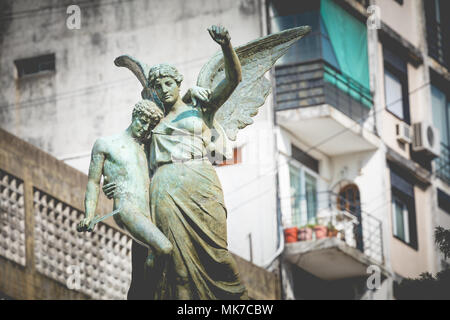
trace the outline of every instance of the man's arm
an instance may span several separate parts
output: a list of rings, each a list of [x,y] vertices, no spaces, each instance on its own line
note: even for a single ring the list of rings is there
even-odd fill
[[[85,218],[79,224],[77,228],[78,232],[85,231],[93,231],[89,227],[90,223],[94,217],[97,205],[100,187],[100,182],[103,169],[104,162],[105,160],[104,143],[100,138],[95,143],[92,151],[88,177],[88,181],[86,189],[85,200]]]

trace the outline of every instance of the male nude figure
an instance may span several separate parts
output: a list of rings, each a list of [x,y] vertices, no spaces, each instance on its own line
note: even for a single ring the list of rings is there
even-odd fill
[[[148,141],[150,132],[164,116],[162,111],[152,101],[142,100],[135,105],[132,116],[132,122],[126,130],[119,134],[100,138],[95,142],[92,152],[85,198],[85,218],[77,226],[77,231],[92,231],[94,227],[91,223],[95,215],[100,187],[102,173],[105,181],[114,186],[112,196],[114,200],[114,210],[119,209],[118,213],[114,215],[114,219],[118,226],[128,231],[136,241],[149,248],[149,254],[146,262],[149,267],[154,265],[154,255],[166,255],[171,253],[173,246],[160,230],[150,221],[149,190],[150,179],[146,152],[145,147]]]

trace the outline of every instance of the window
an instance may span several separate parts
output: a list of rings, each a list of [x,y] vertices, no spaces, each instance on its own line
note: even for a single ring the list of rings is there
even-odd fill
[[[217,165],[220,166],[218,167],[224,166],[237,164],[242,162],[242,147],[238,147],[233,149],[233,157],[232,159],[228,159]]]
[[[432,85],[431,88],[432,106],[432,110],[433,124],[439,131],[441,142],[447,146],[449,146],[450,136],[450,102],[444,93],[439,89],[435,86]]]
[[[350,213],[354,215],[360,215],[360,197],[359,190],[357,186],[353,184],[344,187],[340,190],[337,205],[339,210],[345,210]]]
[[[428,0],[424,1],[426,22],[426,33],[428,48],[428,54],[442,64],[448,67],[450,62],[450,20],[446,15],[450,10],[450,1],[446,0]]]
[[[418,249],[416,218],[415,208],[414,185],[401,175],[400,170],[392,167],[390,172],[391,180],[392,206],[392,232],[395,237],[416,250]]]
[[[19,78],[26,76],[26,75],[35,74],[46,71],[55,71],[55,54],[46,54],[48,55],[43,55],[35,57],[17,60],[14,62],[16,66]]]
[[[439,208],[450,214],[450,195],[438,188],[437,190],[438,204]]]
[[[319,172],[319,161],[309,155],[305,152],[293,145],[291,145],[292,155],[293,158],[301,163],[310,169],[317,173]]]
[[[436,176],[450,185],[450,91],[449,84],[444,81],[438,81],[439,79],[434,77],[432,72],[432,81],[435,85],[431,86],[432,113],[433,125],[438,129],[440,138],[440,156],[434,160]]]
[[[300,227],[310,224],[314,224],[316,219],[317,209],[317,180],[313,173],[310,172],[305,168],[295,164],[289,164],[290,182],[290,187],[292,224],[295,226]]]
[[[403,5],[403,0],[393,0],[396,2],[400,5]]]
[[[400,199],[395,196],[393,196],[393,234],[398,238],[402,240],[407,243],[411,242],[410,241],[409,230],[409,224],[408,209],[406,204]]]
[[[345,186],[339,191],[339,195],[337,201],[337,206],[339,210],[344,210],[350,213],[356,217],[358,224],[353,226],[353,230],[356,243],[356,248],[362,252],[364,251],[362,220],[361,207],[360,199],[360,195],[358,187],[354,184],[350,184]]]
[[[387,49],[385,48],[383,53],[384,55],[384,73],[385,95],[385,99],[386,109],[400,119],[408,123],[410,122],[409,108],[409,104],[408,81],[406,64],[403,60]]]

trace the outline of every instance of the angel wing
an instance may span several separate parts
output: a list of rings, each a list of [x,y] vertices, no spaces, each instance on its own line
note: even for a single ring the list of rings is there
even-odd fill
[[[132,71],[137,78],[140,82],[143,87],[141,94],[143,99],[148,99],[154,101],[157,105],[163,109],[162,104],[156,95],[156,93],[149,87],[148,82],[148,78],[149,72],[151,67],[128,55],[121,55],[114,60],[115,65],[119,67],[125,67]]]
[[[258,108],[263,105],[271,89],[270,81],[264,77],[265,73],[269,70],[280,57],[283,56],[293,43],[309,33],[312,29],[308,26],[293,28],[257,39],[235,49],[241,63],[243,80],[241,82],[226,102],[216,112],[213,125],[217,130],[219,135],[224,131],[227,137],[222,137],[235,141],[238,130],[243,128],[253,123],[252,117],[258,113]],[[219,52],[205,64],[201,70],[197,80],[197,86],[207,88],[212,90],[225,78],[223,54]]]

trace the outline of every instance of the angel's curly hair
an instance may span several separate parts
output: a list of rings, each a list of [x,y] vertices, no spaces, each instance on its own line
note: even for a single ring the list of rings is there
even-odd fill
[[[146,119],[148,121],[153,125],[154,125],[158,124],[160,120],[164,117],[164,115],[162,111],[153,101],[145,99],[143,99],[135,104],[132,114],[133,119],[137,117]]]
[[[177,83],[178,87],[180,85],[183,80],[183,77],[175,67],[171,65],[167,64],[159,64],[152,67],[149,72],[149,78],[148,76],[149,84],[152,88],[153,87],[155,83],[156,79],[163,77],[170,77],[174,79]]]

